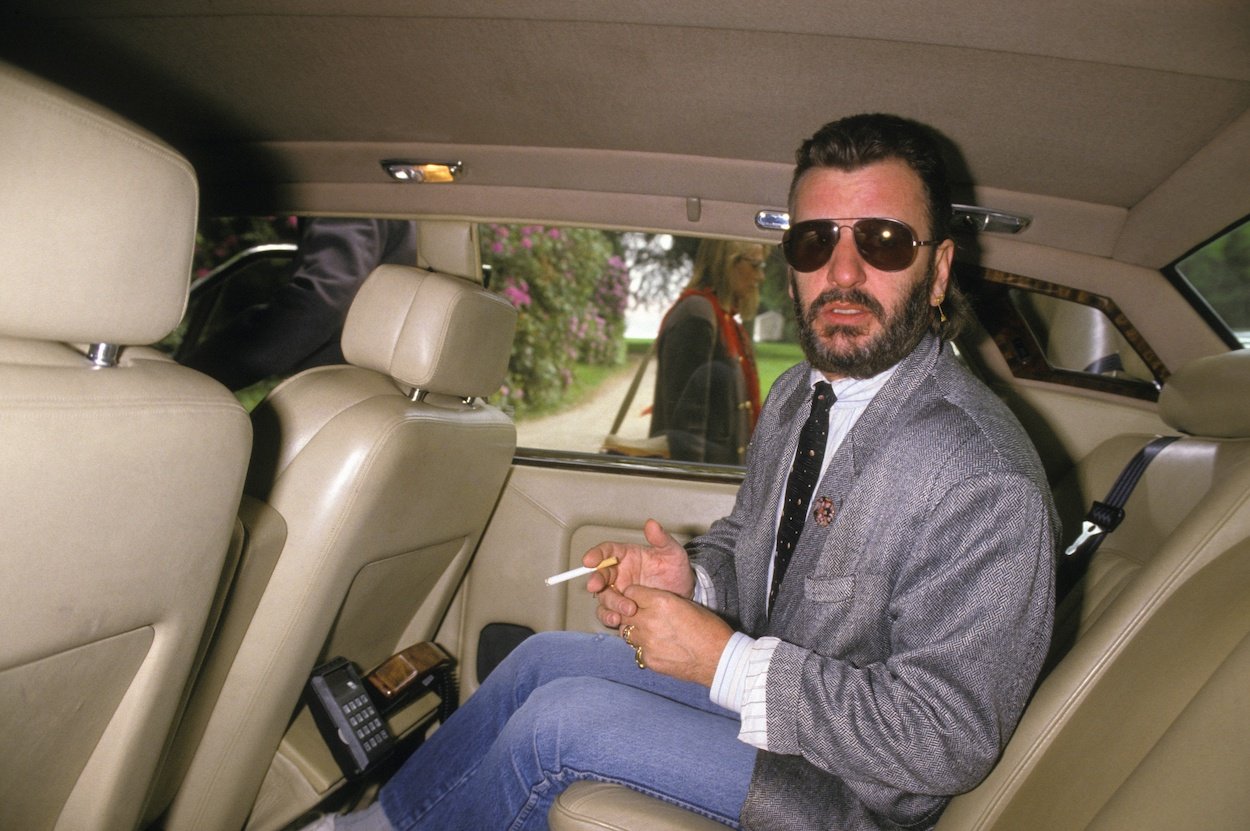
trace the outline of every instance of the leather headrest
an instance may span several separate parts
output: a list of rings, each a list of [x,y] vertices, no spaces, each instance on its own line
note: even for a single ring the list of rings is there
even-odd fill
[[[199,201],[195,173],[187,161],[157,139],[91,103],[14,67],[0,64],[0,336],[79,343],[146,344],[160,340],[178,324],[186,305]]]
[[[1164,421],[1179,431],[1196,436],[1231,438],[1250,438],[1250,350],[1240,349],[1191,361],[1169,377],[1164,385],[1159,398],[1159,412]]]
[[[342,340],[343,355],[350,363],[385,373],[403,385],[435,393],[464,397],[486,397],[498,391],[507,370],[518,313],[506,299],[462,278],[400,265],[383,265],[374,270],[358,292],[345,322]]]

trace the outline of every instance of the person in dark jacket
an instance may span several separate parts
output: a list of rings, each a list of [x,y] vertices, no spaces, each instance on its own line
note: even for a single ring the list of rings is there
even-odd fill
[[[299,248],[290,281],[266,303],[249,309],[205,340],[181,363],[211,376],[235,391],[268,377],[290,375],[311,367],[344,362],[339,341],[349,307],[364,280],[379,264],[416,264],[416,229],[412,221],[374,219],[310,218],[301,220]]]
[[[762,244],[728,240],[703,240],[697,252],[692,280],[663,318],[657,338],[657,371],[650,436],[667,438],[670,459],[740,465],[760,410],[760,391],[753,346],[742,321],[753,320],[759,301],[759,289],[764,277],[765,250]]]

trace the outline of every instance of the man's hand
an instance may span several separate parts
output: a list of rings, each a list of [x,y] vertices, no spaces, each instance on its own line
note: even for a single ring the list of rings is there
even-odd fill
[[[598,598],[597,618],[608,628],[619,628],[624,619],[639,613],[636,601],[626,596],[625,591],[633,586],[661,589],[684,598],[693,597],[695,577],[684,548],[653,519],[648,519],[644,526],[645,544],[606,542],[589,549],[583,556],[583,565],[593,567],[609,557],[616,557],[619,563],[590,576],[586,587]]]
[[[712,611],[667,591],[634,585],[624,590],[627,599],[635,605],[637,613],[624,619],[621,631],[629,643],[639,650],[639,659],[647,668],[676,678],[695,682],[710,688],[722,653],[732,634],[732,628]]]

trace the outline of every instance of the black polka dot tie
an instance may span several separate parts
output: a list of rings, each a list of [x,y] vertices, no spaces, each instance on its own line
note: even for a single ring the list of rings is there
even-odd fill
[[[836,399],[829,382],[821,381],[814,385],[810,413],[801,430],[795,457],[787,481],[784,503],[777,532],[773,575],[769,596],[769,607],[771,610],[800,536],[809,510],[813,491],[820,475],[827,441],[830,409]]]

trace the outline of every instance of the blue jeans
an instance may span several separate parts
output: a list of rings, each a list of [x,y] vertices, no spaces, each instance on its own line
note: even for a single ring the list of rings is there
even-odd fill
[[[398,831],[417,829],[496,831],[547,828],[547,812],[560,791],[576,780],[618,783],[735,827],[752,773],[756,749],[738,740],[739,717],[711,703],[706,688],[636,667],[633,650],[617,636],[552,631],[531,637],[502,662],[463,706],[418,749],[381,791],[380,799],[387,818]]]

